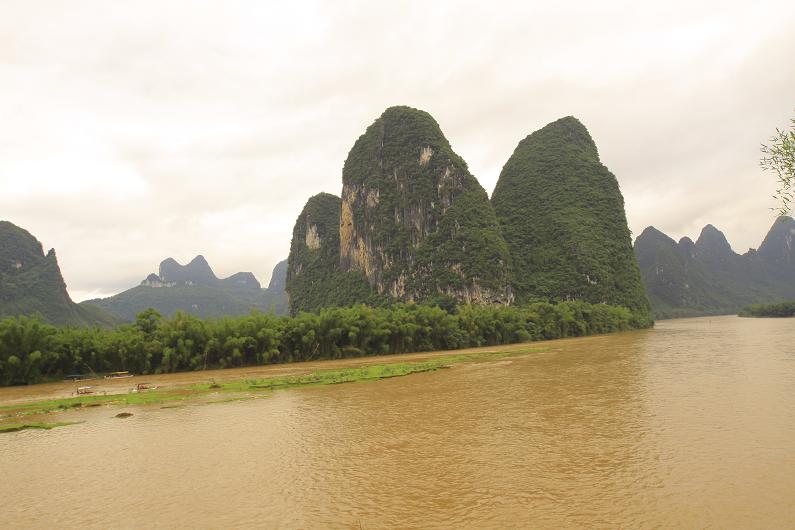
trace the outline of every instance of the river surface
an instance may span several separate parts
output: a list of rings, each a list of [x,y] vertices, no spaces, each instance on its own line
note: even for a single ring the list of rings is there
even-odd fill
[[[100,407],[55,415],[85,423],[50,430],[0,434],[0,528],[450,528],[795,528],[795,319],[749,319],[714,317],[661,321],[651,330],[537,344],[540,352],[505,359],[457,365],[450,369],[379,381],[281,390],[253,400],[166,408],[155,406],[126,407],[134,416],[116,420],[117,407]],[[187,374],[180,377],[205,381],[207,374]],[[19,399],[9,388],[0,401]]]

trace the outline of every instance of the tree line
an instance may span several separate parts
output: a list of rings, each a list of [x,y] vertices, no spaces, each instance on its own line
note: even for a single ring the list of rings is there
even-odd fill
[[[783,302],[771,304],[756,304],[745,306],[739,314],[739,316],[750,317],[791,317],[795,316],[795,301]]]
[[[485,346],[612,332],[647,326],[649,322],[626,308],[574,301],[552,304],[541,302],[519,307],[465,305],[450,312],[440,308],[413,304],[401,304],[375,308],[361,305],[345,308],[328,308],[316,313],[300,313],[295,318],[254,312],[246,316],[202,319],[183,312],[166,319],[152,308],[138,314],[135,322],[110,329],[94,327],[56,327],[45,323],[38,317],[12,317],[0,321],[0,385],[18,385],[60,379],[69,374],[100,374],[115,371],[129,371],[136,374],[152,374],[279,363]]]

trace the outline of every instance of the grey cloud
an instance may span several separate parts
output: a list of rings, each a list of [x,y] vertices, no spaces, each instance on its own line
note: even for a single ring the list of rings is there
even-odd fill
[[[758,145],[795,112],[795,71],[789,65],[795,45],[793,3],[680,2],[640,8],[637,2],[580,2],[542,9],[533,2],[297,2],[277,4],[241,0],[225,2],[149,1],[113,5],[97,0],[34,3],[18,0],[0,6],[0,121],[1,216],[25,227],[57,250],[70,291],[76,298],[118,291],[135,284],[169,255],[184,262],[201,252],[221,276],[248,269],[266,284],[273,265],[287,255],[293,222],[307,197],[321,191],[339,194],[342,164],[355,139],[389,105],[408,104],[431,112],[489,193],[519,139],[563,115],[577,115],[593,133],[604,163],[619,177],[633,233],[652,223],[674,237],[695,236],[707,221],[723,229],[737,251],[756,246],[771,222],[772,180],[757,169]],[[22,178],[19,167],[32,161],[41,164],[38,175]]]

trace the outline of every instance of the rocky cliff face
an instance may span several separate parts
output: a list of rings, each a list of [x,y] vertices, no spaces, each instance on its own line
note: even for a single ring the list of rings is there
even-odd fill
[[[41,243],[27,231],[6,221],[0,221],[0,318],[14,316],[39,314],[48,322],[60,325],[70,324],[77,325],[111,325],[117,321],[111,316],[102,312],[88,311],[73,303],[68,293],[53,248],[45,256]]]
[[[289,313],[295,314],[301,311],[316,311],[324,307],[349,305],[353,303],[371,301],[372,294],[362,275],[356,272],[345,274],[340,268],[340,239],[339,234],[341,201],[339,197],[326,193],[322,193],[309,198],[294,226],[290,253],[288,259],[286,277],[286,288],[289,300]]]
[[[795,220],[788,216],[781,216],[774,223],[760,246],[758,251],[759,257],[772,267],[795,273]]]
[[[339,267],[342,272],[361,272],[377,295],[400,301],[419,301],[446,296],[459,302],[488,303],[509,303],[512,299],[509,277],[509,253],[486,193],[469,171],[464,161],[453,151],[438,125],[428,113],[407,107],[393,107],[386,110],[354,144],[343,167],[343,185],[339,224]],[[306,232],[306,243],[309,248],[311,234]]]
[[[597,149],[586,128],[575,118],[567,117],[552,123],[522,140],[502,170],[491,200],[512,257],[514,290],[519,301],[536,299],[565,300],[579,299],[593,303],[605,303],[627,307],[641,313],[649,313],[649,307],[634,254],[624,209],[624,202],[615,177],[600,161]]]
[[[771,303],[795,297],[795,260],[790,259],[795,225],[791,218],[780,218],[773,224],[758,252],[752,249],[742,256],[734,252],[722,232],[710,224],[705,226],[696,242],[684,237],[677,243],[651,226],[635,240],[635,251],[646,287],[655,314],[658,318],[734,313],[745,305],[755,303]]]
[[[286,281],[288,266],[288,260],[286,259],[277,263],[274,268],[267,289],[274,292],[286,292]]]

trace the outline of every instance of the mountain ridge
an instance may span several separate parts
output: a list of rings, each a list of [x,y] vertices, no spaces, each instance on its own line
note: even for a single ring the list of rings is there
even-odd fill
[[[260,284],[252,272],[239,272],[222,279],[216,276],[206,259],[201,255],[197,255],[186,266],[169,257],[161,261],[157,274],[151,273],[139,285],[110,297],[83,301],[80,305],[101,308],[126,321],[133,321],[137,313],[152,307],[165,316],[171,316],[177,311],[183,311],[202,317],[219,317],[246,314],[253,310],[285,314],[287,310],[287,296],[284,288],[286,269],[286,260],[280,261],[274,268],[269,288],[262,289]]]
[[[47,322],[59,325],[89,325],[110,326],[119,322],[116,318],[100,310],[84,308],[74,303],[68,293],[57,259],[55,249],[51,249],[45,254],[42,244],[28,231],[8,221],[0,221],[0,318],[39,314]]]
[[[795,260],[790,261],[795,225],[791,217],[776,218],[758,250],[751,249],[742,255],[734,251],[723,233],[711,224],[706,225],[695,243],[688,237],[682,237],[678,243],[654,227],[647,227],[636,239],[634,248],[654,312],[657,318],[735,313],[748,304],[777,302],[785,298],[795,298]]]

